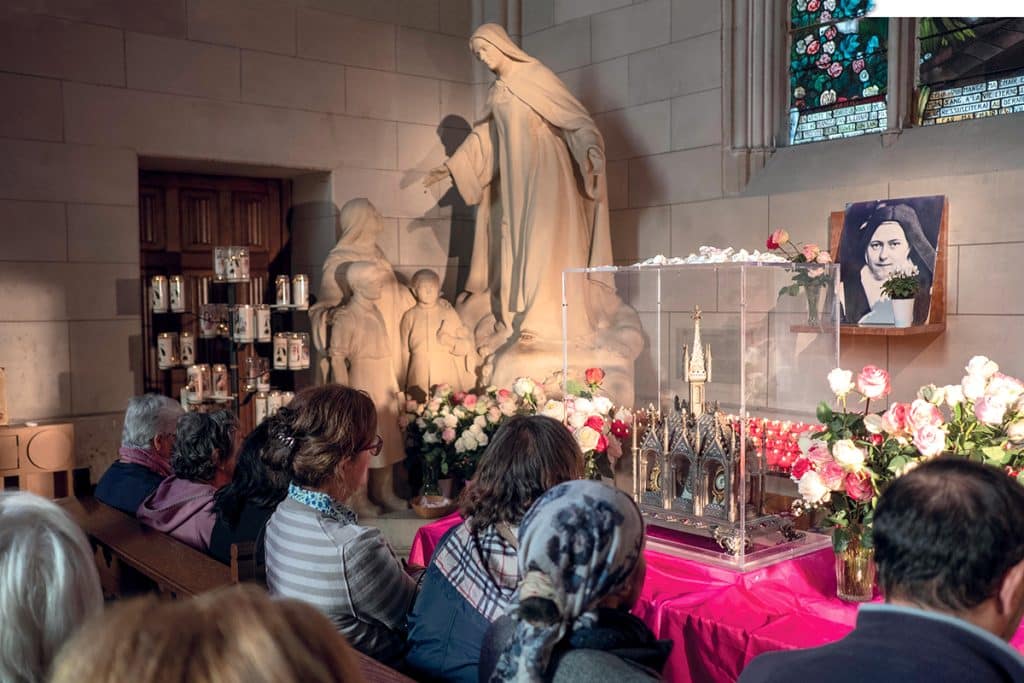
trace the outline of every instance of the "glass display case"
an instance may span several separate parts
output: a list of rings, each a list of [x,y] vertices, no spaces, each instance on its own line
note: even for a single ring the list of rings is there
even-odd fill
[[[765,479],[790,445],[795,450],[799,430],[813,429],[815,405],[828,395],[827,373],[839,364],[839,329],[838,270],[834,264],[744,263],[643,266],[569,270],[563,274],[563,373],[566,395],[571,394],[588,367],[603,366],[611,380],[601,388],[614,403],[631,409],[635,421],[631,434],[623,440],[616,484],[629,488],[652,527],[647,544],[682,556],[742,570],[752,569],[829,546],[829,537],[796,528],[787,509],[771,509]],[[611,282],[630,313],[601,318],[601,302]],[[633,363],[616,341],[628,334],[639,330],[644,345]]]

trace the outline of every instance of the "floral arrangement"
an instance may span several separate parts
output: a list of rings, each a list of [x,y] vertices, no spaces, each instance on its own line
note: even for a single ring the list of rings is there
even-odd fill
[[[829,373],[828,381],[837,403],[835,410],[824,402],[818,405],[817,416],[824,428],[800,442],[802,455],[794,462],[790,472],[801,496],[794,505],[796,512],[822,507],[830,511],[825,524],[833,528],[833,545],[840,553],[852,542],[871,548],[871,526],[877,498],[887,483],[923,461],[944,454],[961,455],[1003,469],[1024,485],[1024,382],[999,372],[999,365],[982,355],[969,360],[961,383],[939,387],[931,383],[920,388],[913,402],[891,402],[885,411],[870,412],[870,401],[886,397],[891,391],[889,374],[874,366],[865,366],[854,381],[852,372],[838,368]],[[859,393],[864,408],[859,411],[848,410],[849,396]]]
[[[633,416],[626,408],[616,409],[611,400],[599,392],[606,373],[600,368],[586,369],[584,384],[570,380],[565,398],[547,398],[558,388],[556,382],[539,383],[527,377],[517,378],[510,388],[489,387],[481,391],[453,392],[449,385],[436,385],[425,402],[418,402],[402,396],[405,411],[399,418],[399,425],[405,431],[407,448],[422,458],[426,477],[425,487],[432,490],[438,477],[457,475],[467,480],[471,478],[489,440],[504,421],[514,415],[544,414],[561,422],[572,432],[585,456],[586,477],[612,476],[615,462],[622,456],[622,440],[629,437]]]
[[[897,300],[902,300],[913,299],[917,294],[920,289],[921,283],[919,279],[919,272],[916,267],[912,267],[908,272],[898,271],[894,272],[882,283],[881,288],[882,292],[887,295],[890,299]]]
[[[791,241],[789,234],[785,229],[777,229],[766,240],[766,248],[793,263],[810,263],[827,264],[832,262],[830,254],[814,243],[799,243]],[[793,284],[782,288],[779,292],[780,297],[786,294],[796,296],[799,292],[801,287],[820,287],[828,283],[826,269],[808,268],[798,270],[793,278]]]

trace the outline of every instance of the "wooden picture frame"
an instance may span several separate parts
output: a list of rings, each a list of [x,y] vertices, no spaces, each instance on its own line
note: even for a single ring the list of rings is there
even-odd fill
[[[847,234],[851,228],[847,220],[851,207],[857,208],[859,215],[865,214],[872,204],[876,206],[906,204],[913,206],[915,202],[929,200],[934,202],[941,201],[939,206],[937,231],[935,239],[935,259],[932,274],[930,303],[926,319],[905,329],[887,325],[863,325],[844,323],[840,326],[840,334],[890,336],[900,336],[941,333],[946,327],[946,297],[948,234],[948,199],[944,196],[887,199],[849,204],[845,212],[831,212],[829,219],[829,237],[830,253],[834,262],[841,263],[843,256],[842,246],[845,226]]]

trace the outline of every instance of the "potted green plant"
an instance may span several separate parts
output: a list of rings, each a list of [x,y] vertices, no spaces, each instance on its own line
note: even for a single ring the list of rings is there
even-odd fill
[[[891,274],[882,285],[882,292],[892,300],[895,327],[910,327],[913,323],[915,298],[920,289],[921,285],[917,269],[913,268],[909,271],[897,271]]]

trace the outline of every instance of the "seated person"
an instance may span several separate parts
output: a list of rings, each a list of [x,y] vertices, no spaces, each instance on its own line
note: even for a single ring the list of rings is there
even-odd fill
[[[266,557],[267,585],[272,593],[305,601],[321,609],[356,649],[387,664],[399,661],[405,645],[405,620],[416,591],[416,582],[409,576],[378,529],[359,525],[355,513],[344,502],[366,486],[370,459],[380,451],[383,441],[377,432],[377,410],[366,393],[341,385],[331,384],[302,390],[289,406],[293,413],[287,421],[288,433],[282,437],[290,446],[291,481],[286,498],[278,505],[266,528]]]
[[[518,566],[523,578],[509,613],[492,624],[485,637],[480,660],[480,680],[577,682],[582,681],[614,681],[621,683],[658,680],[673,643],[658,640],[641,620],[629,613],[639,598],[647,568],[643,557],[644,523],[639,509],[627,493],[596,481],[584,480],[559,484],[540,497],[524,516],[518,534]]]
[[[255,542],[257,564],[264,564],[265,527],[278,503],[287,495],[287,487],[290,480],[287,445],[281,440],[281,417],[274,415],[263,420],[245,439],[238,454],[231,482],[219,490],[214,497],[214,511],[216,516],[209,547],[209,555],[226,564],[230,564],[230,548],[233,543]],[[282,417],[290,410],[284,407]]]
[[[876,508],[873,533],[879,585],[886,603],[861,605],[855,629],[842,640],[818,648],[764,654],[754,659],[739,678],[742,683],[821,680],[823,676],[833,683],[858,682],[970,681],[975,682],[1024,681],[1024,658],[1006,643],[1017,630],[1024,607],[1024,488],[1002,470],[956,457],[935,459],[894,480],[883,493]]]
[[[164,683],[168,681],[198,683],[358,683],[363,680],[355,654],[321,613],[298,601],[272,599],[265,591],[253,586],[235,585],[183,600],[170,601],[148,596],[117,603],[106,613],[90,621],[60,653],[49,683]]]
[[[0,493],[0,681],[12,683],[42,683],[61,647],[88,618],[102,610],[103,600],[99,577],[89,542],[74,521],[53,502],[26,492]]]
[[[583,457],[577,441],[561,423],[547,416],[513,416],[496,432],[482,457],[474,481],[463,496],[461,511],[466,521],[451,529],[437,545],[409,619],[409,651],[406,662],[421,680],[478,681],[478,663],[483,636],[490,624],[505,613],[520,579],[516,558],[518,526],[533,501],[554,485],[583,476]]]
[[[238,422],[230,411],[219,411],[214,413],[188,413],[179,420],[172,463],[173,474],[161,482],[154,492],[141,503],[136,513],[141,522],[204,552],[208,550],[214,522],[214,494],[231,480],[234,467]]]
[[[161,481],[172,473],[170,462],[174,445],[176,424],[179,417],[184,414],[179,402],[158,394],[147,394],[130,399],[125,414],[121,446],[119,450],[120,459],[111,465],[100,479],[95,490],[95,497],[102,502],[129,514],[134,515],[141,502],[154,491]]]

